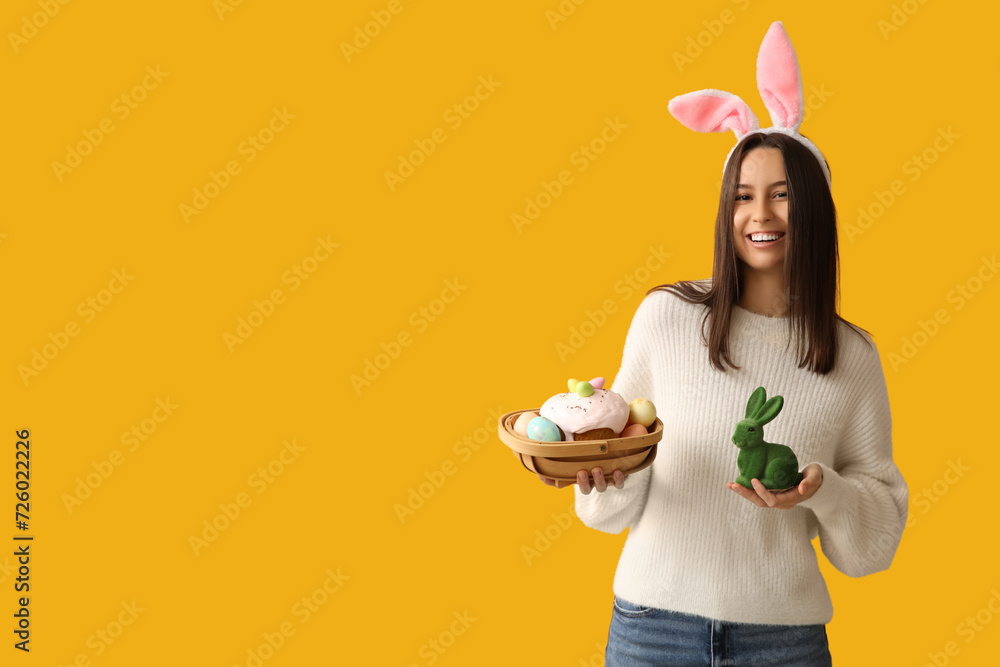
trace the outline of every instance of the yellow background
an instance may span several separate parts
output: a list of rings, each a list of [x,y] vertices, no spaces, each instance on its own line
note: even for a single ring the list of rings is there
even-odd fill
[[[626,2],[586,1],[553,24],[560,0],[482,3],[405,0],[362,49],[343,51],[390,2],[242,2],[222,11],[211,0],[159,3],[12,0],[2,8],[5,154],[0,246],[4,324],[0,418],[6,443],[0,594],[3,664],[90,665],[248,665],[269,634],[294,628],[263,665],[600,665],[610,617],[612,577],[624,540],[565,521],[573,491],[547,488],[521,468],[495,434],[495,413],[537,406],[571,377],[614,376],[631,316],[649,286],[710,275],[718,181],[733,136],[694,134],[666,113],[670,97],[705,87],[733,91],[770,125],[754,81],[756,51],[771,21],[782,19],[800,59],[807,98],[818,88],[802,130],[826,153],[840,219],[841,315],[873,332],[884,362],[893,412],[895,457],[910,486],[912,519],[890,571],[852,580],[820,558],[836,609],[828,630],[835,664],[988,665],[1000,648],[996,559],[996,333],[999,283],[983,260],[995,257],[996,7],[979,3]],[[31,429],[31,653],[13,650],[14,431]],[[511,221],[565,169],[573,180],[527,227]],[[53,166],[108,118],[114,127],[61,181]],[[197,554],[190,541],[244,492],[251,502]],[[240,171],[187,222],[181,209],[233,160]],[[277,289],[282,300],[244,342],[228,345],[226,337]],[[392,189],[384,175],[436,132],[444,140]],[[294,440],[302,449],[263,490],[252,477]],[[121,464],[70,511],[65,498],[113,456]],[[35,376],[21,371],[73,321],[80,328]],[[581,172],[579,149],[598,138],[608,118],[625,126]],[[271,123],[275,108],[294,115],[250,161],[246,141]],[[559,353],[590,312],[600,322],[571,354]],[[143,422],[153,432],[132,452],[120,437]],[[899,193],[865,229],[857,209],[879,212],[896,180]],[[656,271],[642,272],[652,247],[670,256]],[[322,262],[309,263],[320,237],[337,246]],[[359,390],[350,381],[378,360],[382,368]],[[401,521],[398,509],[422,489],[428,497]],[[305,619],[294,611],[310,596],[325,601]],[[90,321],[78,304],[112,297]],[[949,128],[958,138],[937,153],[934,139]],[[982,624],[971,636],[959,624],[979,613]],[[157,398],[179,406],[160,423]],[[119,97],[143,98],[123,119]],[[914,173],[912,157],[926,152],[934,162]],[[918,335],[939,310],[943,320],[932,335]],[[292,290],[296,265],[316,269]],[[457,128],[449,108],[471,108]],[[893,367],[909,340],[917,353]],[[132,277],[124,288],[111,280],[122,269]],[[121,631],[110,645],[96,633]],[[697,55],[679,67],[674,53]],[[968,468],[957,479],[948,462]]]

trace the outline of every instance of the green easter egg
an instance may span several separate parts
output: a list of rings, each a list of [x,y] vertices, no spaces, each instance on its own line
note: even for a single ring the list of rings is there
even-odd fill
[[[594,388],[588,381],[582,381],[577,384],[576,391],[577,394],[582,397],[588,397],[594,394]]]

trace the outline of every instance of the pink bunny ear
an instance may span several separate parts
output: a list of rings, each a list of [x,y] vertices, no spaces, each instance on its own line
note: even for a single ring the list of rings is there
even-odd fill
[[[747,104],[737,96],[727,92],[713,89],[706,89],[689,93],[673,98],[668,104],[668,110],[677,120],[690,129],[700,132],[721,132],[732,130],[739,139],[748,133],[759,128],[759,121]]]
[[[802,121],[804,110],[804,103],[801,76],[796,54],[791,42],[780,21],[772,23],[762,42],[757,59],[757,83],[760,94],[769,113],[773,125],[797,130]]]

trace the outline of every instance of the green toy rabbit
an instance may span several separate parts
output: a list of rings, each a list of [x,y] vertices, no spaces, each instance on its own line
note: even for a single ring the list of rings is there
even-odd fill
[[[737,424],[732,441],[740,450],[738,455],[737,464],[740,474],[734,481],[747,488],[752,488],[751,480],[756,477],[766,489],[784,490],[799,484],[804,477],[798,470],[797,457],[789,447],[780,444],[764,442],[763,437],[763,425],[773,420],[779,413],[783,405],[783,396],[777,395],[765,401],[766,393],[762,386],[754,390],[748,402],[744,419]]]

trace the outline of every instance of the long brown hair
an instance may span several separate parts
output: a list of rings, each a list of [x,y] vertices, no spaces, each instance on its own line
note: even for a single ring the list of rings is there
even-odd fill
[[[863,338],[858,330],[868,332],[840,317],[838,313],[839,259],[836,223],[836,211],[829,186],[816,158],[803,144],[787,135],[776,133],[753,133],[742,139],[736,147],[724,171],[716,222],[712,284],[706,291],[693,280],[656,286],[648,291],[667,290],[690,303],[700,303],[707,306],[702,325],[703,339],[705,319],[710,320],[710,331],[706,340],[712,365],[725,373],[722,360],[739,370],[730,358],[728,337],[733,305],[739,303],[743,288],[740,261],[734,243],[734,220],[736,187],[743,158],[754,148],[778,148],[782,154],[787,183],[788,201],[788,247],[784,264],[785,298],[790,341],[798,332],[800,368],[807,367],[814,372],[825,375],[834,368],[837,350],[837,322],[841,321]]]

